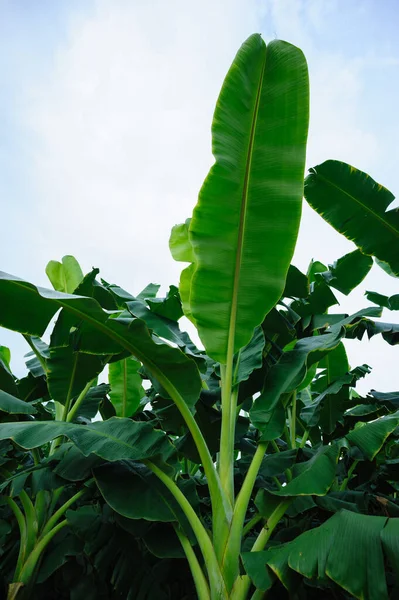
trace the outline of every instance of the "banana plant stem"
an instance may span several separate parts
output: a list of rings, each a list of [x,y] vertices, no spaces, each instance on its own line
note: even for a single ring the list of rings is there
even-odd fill
[[[285,513],[289,505],[292,501],[292,497],[281,501],[274,511],[270,515],[252,547],[251,552],[255,552],[263,550],[266,544],[273,532],[275,528]],[[244,576],[238,576],[235,583],[229,600],[246,600],[251,584],[251,579],[246,575]]]
[[[210,595],[209,586],[195,553],[187,537],[177,525],[174,528],[183,548],[185,554],[193,577],[198,597],[198,600],[210,600]]]
[[[296,417],[297,407],[297,395],[296,390],[295,390],[292,395],[291,418],[290,426],[290,430],[291,448],[296,448],[296,421],[297,415]]]
[[[18,525],[20,533],[20,544],[18,557],[15,571],[13,580],[16,582],[18,581],[19,574],[22,568],[25,556],[26,548],[26,540],[27,536],[26,527],[26,523],[25,518],[21,510],[14,500],[9,497],[5,497],[6,502],[14,514],[16,518]]]
[[[348,471],[347,476],[343,481],[340,487],[340,491],[344,491],[347,487],[347,483],[348,484],[355,469],[359,461],[360,460],[355,459]]]
[[[263,517],[259,514],[257,514],[246,524],[242,531],[242,537],[244,538],[252,529],[255,526],[261,521]]]
[[[68,422],[74,421],[73,420],[88,392],[92,386],[94,381],[90,380],[86,385],[67,414],[65,419],[67,423]]]
[[[28,495],[24,489],[19,494],[20,499],[25,513],[26,525],[26,547],[25,551],[27,556],[30,553],[36,542],[38,531],[38,520],[36,512],[33,503]]]
[[[30,554],[22,569],[20,574],[19,581],[26,585],[29,583],[38,562],[44,550],[53,537],[64,527],[68,524],[66,519],[57,525],[43,537],[39,541],[33,550]]]
[[[234,448],[234,437],[232,441],[232,420],[231,416],[232,410],[232,389],[233,367],[233,354],[228,356],[226,366],[221,365],[222,397],[222,420],[221,429],[220,450],[219,473],[222,487],[232,506],[234,502],[233,458],[232,448]]]
[[[228,595],[223,576],[221,572],[211,540],[208,534],[193,508],[187,499],[172,479],[151,461],[143,461],[154,474],[162,481],[172,494],[184,513],[191,526],[200,547],[208,573],[211,593],[211,600],[228,600]]]
[[[266,451],[268,446],[268,442],[260,442],[253,458],[237,498],[234,510],[230,533],[226,545],[222,563],[222,568],[225,575],[228,588],[231,589],[239,573],[239,558],[245,517],[255,482]]]
[[[74,503],[88,491],[88,488],[84,488],[78,492],[66,501],[50,518],[47,522],[41,534],[40,539],[44,537],[53,529],[57,522],[60,518],[68,509]]]

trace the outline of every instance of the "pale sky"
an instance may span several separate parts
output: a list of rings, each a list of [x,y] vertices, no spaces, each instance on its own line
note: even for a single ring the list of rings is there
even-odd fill
[[[309,64],[311,92],[311,119],[307,163],[310,167],[330,158],[343,160],[363,170],[398,196],[397,160],[399,79],[399,2],[391,0],[102,0],[0,0],[0,119],[1,269],[48,287],[44,271],[47,261],[73,253],[87,272],[92,266],[100,267],[102,277],[136,293],[151,281],[164,285],[177,284],[181,266],[169,256],[168,240],[171,227],[191,214],[201,184],[213,160],[210,150],[210,126],[214,105],[225,74],[240,44],[253,32],[261,32],[266,42],[277,37],[302,47]],[[294,264],[304,270],[312,257],[329,264],[355,247],[305,205]],[[367,362],[374,370],[358,388],[363,394],[373,387],[381,391],[399,390],[399,347],[390,347],[378,337],[368,342],[345,342],[352,367]],[[363,297],[366,289],[389,295],[399,292],[399,283],[374,266],[368,277],[348,299],[339,294],[339,312],[353,312],[370,304]],[[0,329],[0,345],[10,345],[14,353],[12,362],[18,375],[23,373],[21,355],[30,349],[20,337]],[[399,322],[399,314],[385,311],[382,320]]]

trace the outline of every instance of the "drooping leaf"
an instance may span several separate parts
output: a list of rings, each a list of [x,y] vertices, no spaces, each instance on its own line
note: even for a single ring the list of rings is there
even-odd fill
[[[0,324],[10,329],[33,335],[42,335],[52,317],[59,308],[63,308],[72,315],[79,326],[79,349],[84,352],[99,354],[116,354],[124,349],[131,353],[146,366],[168,392],[181,397],[189,405],[194,405],[199,396],[201,388],[201,382],[196,364],[177,349],[154,341],[150,335],[146,326],[140,319],[117,319],[102,309],[98,303],[92,298],[66,294],[41,288],[9,275],[0,272],[0,300],[4,309],[0,316]],[[63,345],[67,345],[69,338],[69,329],[64,333],[68,335]],[[18,310],[21,305],[27,308],[23,311]]]
[[[356,250],[338,259],[333,265],[329,265],[329,270],[318,275],[328,284],[342,293],[347,295],[362,282],[370,270],[373,264],[373,260],[370,256],[363,254],[360,250]]]
[[[146,300],[148,305],[154,313],[172,321],[178,321],[183,315],[182,307],[178,289],[178,287],[171,285],[165,298],[155,298]]]
[[[359,448],[369,460],[373,460],[377,453],[379,452],[388,436],[394,431],[399,424],[399,412],[398,412],[382,417],[377,420],[370,423],[358,423],[358,426],[346,435],[346,439],[352,444]]]
[[[370,291],[366,291],[365,295],[366,295],[367,299],[372,302],[393,311],[399,310],[399,294],[396,294],[390,297],[385,296],[375,292]]]
[[[303,339],[297,341],[293,349],[284,352],[278,363],[271,368],[267,376],[264,389],[260,396],[256,399],[250,412],[250,418],[255,427],[261,430],[265,421],[266,416],[276,405],[283,393],[293,392],[306,376],[307,369],[313,364],[317,362],[328,352],[336,347],[339,343],[344,331],[343,329],[337,329],[335,332]]]
[[[73,293],[83,279],[83,273],[77,260],[73,256],[67,255],[62,258],[62,262],[51,260],[46,267],[46,273],[55,290],[66,293]]]
[[[18,396],[17,385],[15,379],[12,374],[10,368],[10,364],[11,354],[9,348],[4,346],[0,346],[0,389],[12,395]]]
[[[110,397],[111,401],[115,408],[117,417],[131,417],[136,411],[145,392],[142,386],[142,379],[138,372],[142,364],[130,357],[119,361],[109,364],[109,382],[111,386]]]
[[[150,470],[142,465],[128,461],[111,464],[106,464],[94,470],[95,479],[101,493],[108,504],[118,513],[130,519],[142,519],[153,521],[170,522],[184,520],[181,509],[169,491]],[[188,498],[194,509],[198,510],[199,501],[195,491],[195,482],[191,479],[179,481],[179,487]]]
[[[387,554],[392,565],[397,568],[397,538],[399,531],[399,520],[384,517],[364,515],[342,510],[320,526],[302,534],[292,541],[276,549],[267,560],[268,565],[289,589],[289,582],[286,578],[287,570],[291,569],[301,574],[308,579],[321,583],[329,578],[359,600],[388,600],[388,596],[384,560],[384,554]]]
[[[306,177],[304,194],[307,201],[320,215],[338,231],[354,242],[364,254],[372,255],[387,263],[395,274],[399,276],[399,209],[387,209],[394,199],[392,193],[365,173],[343,162],[333,160],[329,160],[309,170],[310,174]]]
[[[371,390],[370,392],[371,396],[377,400],[378,401],[383,403],[387,403],[391,404],[394,408],[399,408],[399,391],[386,393],[387,392],[379,392],[375,390]]]
[[[0,423],[0,440],[10,439],[23,448],[30,449],[41,446],[61,435],[67,436],[86,457],[92,453],[106,460],[113,461],[126,459],[140,460],[160,455],[165,458],[170,454],[172,447],[164,433],[160,431],[155,431],[149,423],[135,422],[130,419],[123,419],[114,417],[105,422],[101,421],[86,425],[62,422],[34,422]]]
[[[17,398],[2,390],[0,390],[0,410],[10,414],[34,414],[37,412],[34,406]]]
[[[280,490],[271,492],[275,495],[284,496],[298,496],[307,495],[324,496],[330,488],[335,477],[338,458],[340,454],[340,444],[334,444],[329,446],[324,446],[319,449],[312,458],[305,462],[297,463],[293,466],[292,471],[293,478]]]
[[[228,338],[234,331],[234,353],[249,342],[255,328],[281,297],[296,240],[300,216],[306,141],[308,124],[308,79],[306,62],[300,50],[277,39],[266,46],[259,35],[253,35],[241,47],[225,79],[215,111],[212,129],[215,163],[203,185],[189,228],[189,237],[194,251],[195,261],[189,304],[207,353],[222,364],[226,362]]]

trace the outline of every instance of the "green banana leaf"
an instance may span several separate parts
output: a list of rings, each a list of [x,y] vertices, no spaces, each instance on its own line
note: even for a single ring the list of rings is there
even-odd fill
[[[81,268],[77,260],[73,256],[67,255],[62,258],[62,262],[51,260],[46,267],[46,273],[55,290],[66,293],[73,293],[84,278]]]
[[[195,258],[189,298],[189,307],[208,355],[223,364],[227,363],[227,352],[236,352],[250,341],[255,327],[260,324],[281,296],[295,245],[300,221],[309,107],[308,75],[306,61],[301,51],[288,43],[276,40],[266,46],[259,34],[250,36],[238,52],[224,82],[215,111],[212,128],[212,149],[216,160],[203,185],[189,227],[189,235]],[[180,285],[184,309],[188,306]],[[189,283],[188,275],[185,279],[186,288]]]
[[[370,270],[373,264],[373,259],[368,255],[363,254],[360,250],[356,250],[343,256],[333,263],[333,265],[329,265],[329,270],[318,274],[318,277],[322,277],[327,284],[344,294],[347,295],[362,282]]]
[[[388,600],[388,595],[384,562],[387,558],[394,571],[398,572],[398,557],[399,519],[358,514],[347,510],[341,510],[319,527],[304,533],[291,542],[272,549],[265,557],[265,562],[288,589],[292,589],[292,573],[299,573],[316,584],[332,580],[358,600]]]
[[[142,386],[142,379],[138,372],[142,364],[130,357],[128,358],[109,364],[109,382],[111,386],[110,397],[112,403],[115,408],[116,416],[123,417],[131,417],[136,411],[145,392]]]
[[[0,272],[0,302],[2,309],[0,316],[0,325],[9,329],[31,335],[42,335],[58,308],[64,308],[67,314],[72,316],[74,320],[71,325],[79,326],[79,349],[83,352],[95,354],[119,354],[123,349],[134,355],[160,383],[167,392],[174,396],[178,395],[188,406],[194,406],[199,397],[201,389],[201,381],[198,369],[194,361],[186,357],[181,351],[159,342],[156,343],[142,320],[133,318],[117,318],[102,308],[94,298],[68,294],[37,287],[16,277]],[[58,345],[68,345],[70,325],[58,338]],[[61,344],[64,333],[67,339]]]
[[[159,455],[165,459],[173,452],[173,447],[165,434],[158,430],[154,430],[151,424],[138,422],[128,419],[114,417],[106,421],[100,421],[86,425],[79,425],[71,423],[50,421],[0,423],[0,440],[10,439],[23,448],[30,449],[41,446],[61,435],[67,436],[86,457],[92,453],[108,461],[113,461],[129,459],[134,460],[143,460]]]
[[[339,232],[354,242],[364,254],[372,255],[388,264],[394,274],[399,276],[399,208],[387,210],[394,199],[393,194],[365,173],[345,163],[334,160],[329,160],[319,165],[310,169],[310,174],[306,177],[304,193],[307,201],[319,214]]]

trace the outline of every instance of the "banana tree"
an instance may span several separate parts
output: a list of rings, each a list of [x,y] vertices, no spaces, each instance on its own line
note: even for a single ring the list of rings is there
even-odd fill
[[[354,389],[358,380],[370,371],[367,365],[350,368],[342,339],[381,334],[389,344],[399,343],[396,326],[374,320],[381,315],[381,307],[366,308],[352,315],[327,313],[337,302],[333,289],[348,293],[361,282],[373,264],[371,258],[358,250],[327,266],[312,261],[306,275],[291,264],[300,220],[308,118],[308,82],[306,62],[300,50],[280,40],[267,45],[255,34],[242,45],[227,75],[217,103],[212,128],[212,144],[215,161],[201,189],[192,217],[171,230],[170,247],[174,259],[185,263],[178,288],[172,286],[164,299],[152,283],[136,296],[98,278],[98,268],[84,276],[73,257],[50,262],[46,271],[55,290],[44,289],[5,273],[0,273],[0,325],[21,333],[29,346],[28,375],[20,380],[11,374],[9,350],[2,348],[0,356],[0,441],[1,475],[0,535],[5,549],[0,562],[8,598],[140,598],[259,599],[269,592],[280,598],[287,592],[309,598],[326,597],[388,598],[397,567],[396,432],[399,423],[397,395],[377,393],[361,399]],[[205,349],[199,349],[178,325],[183,313],[195,326]],[[51,328],[49,344],[40,338]]]

